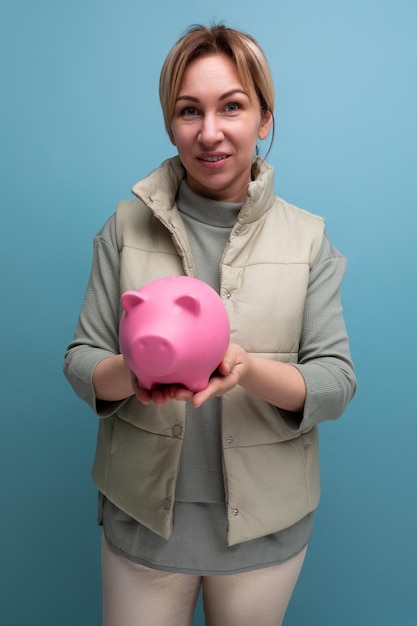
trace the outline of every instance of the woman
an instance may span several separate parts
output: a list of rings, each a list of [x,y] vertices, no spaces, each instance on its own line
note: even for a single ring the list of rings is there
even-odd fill
[[[103,525],[103,623],[107,626],[190,626],[198,594],[202,587],[206,626],[280,625],[303,562],[319,497],[317,423],[339,417],[354,394],[355,380],[342,313],[339,290],[346,262],[325,236],[323,219],[291,206],[273,193],[273,169],[257,155],[257,142],[273,134],[274,87],[267,62],[256,40],[241,32],[217,25],[192,27],[169,52],[160,76],[160,96],[167,132],[178,153],[133,187],[134,200],[123,201],[96,237],[93,266],[75,337],[66,352],[64,370],[75,391],[101,416],[93,475],[100,494],[100,521]],[[231,342],[223,361],[205,389],[197,393],[170,385],[151,392],[140,388],[119,353],[118,331],[121,293],[161,277],[182,274],[197,276],[215,288],[226,303],[231,325]]]

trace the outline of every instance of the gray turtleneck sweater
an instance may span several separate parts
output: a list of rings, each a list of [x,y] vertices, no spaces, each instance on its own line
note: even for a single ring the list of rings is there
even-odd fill
[[[177,483],[176,500],[186,502],[224,502],[220,431],[220,398],[213,398],[197,409],[187,402],[186,427],[180,470]],[[219,202],[196,195],[183,180],[177,198],[177,206],[185,224],[194,260],[196,277],[206,282],[218,292],[220,288],[219,268],[222,255],[242,204]]]

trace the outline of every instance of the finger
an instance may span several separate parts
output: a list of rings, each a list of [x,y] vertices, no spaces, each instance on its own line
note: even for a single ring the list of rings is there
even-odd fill
[[[150,404],[152,402],[152,398],[151,393],[144,389],[137,386],[136,389],[136,396],[140,402],[146,405]]]
[[[164,392],[160,390],[157,390],[152,393],[152,399],[154,403],[157,407],[162,407],[165,403],[165,401]]]
[[[173,394],[174,399],[182,401],[191,401],[194,395],[194,393],[186,388],[178,387],[173,390],[174,396]]]
[[[223,376],[227,376],[232,370],[233,365],[232,364],[231,360],[227,359],[224,359],[219,365],[218,369],[220,373]]]
[[[226,389],[223,389],[224,383],[224,379],[220,377],[211,378],[207,387],[203,390],[194,394],[192,398],[192,402],[193,406],[198,407],[208,400],[214,397],[223,395],[223,394]]]

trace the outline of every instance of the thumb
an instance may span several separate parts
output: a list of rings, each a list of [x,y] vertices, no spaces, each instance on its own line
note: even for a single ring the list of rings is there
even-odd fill
[[[221,375],[226,376],[231,373],[232,367],[232,360],[227,355],[221,362],[218,367],[218,369]]]

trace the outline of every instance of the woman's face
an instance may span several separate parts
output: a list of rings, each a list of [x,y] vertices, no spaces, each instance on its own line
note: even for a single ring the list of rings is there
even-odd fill
[[[246,199],[247,187],[251,179],[251,165],[257,140],[267,138],[272,122],[272,116],[270,112],[261,115],[260,105],[250,100],[247,92],[242,83],[233,60],[223,54],[217,54],[196,59],[190,63],[185,72],[175,105],[174,115],[171,126],[171,141],[177,148],[179,156],[187,172],[187,182],[191,189],[202,196],[222,201],[242,202]]]

